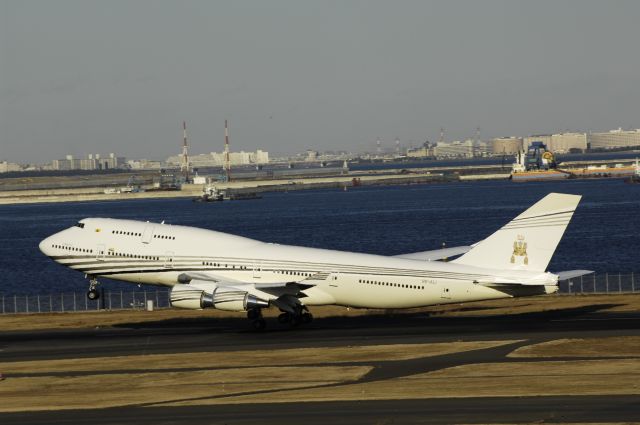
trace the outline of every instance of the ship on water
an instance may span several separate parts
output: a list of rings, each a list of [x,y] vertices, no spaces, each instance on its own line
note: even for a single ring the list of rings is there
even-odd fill
[[[634,168],[634,174],[625,180],[626,183],[636,184],[640,184],[640,163],[638,159],[639,158],[636,158]]]
[[[636,168],[633,164],[627,165],[620,163],[614,164],[602,164],[598,165],[592,164],[585,167],[581,167],[567,168],[566,171],[570,173],[572,178],[625,178],[634,176],[636,172]]]
[[[568,178],[569,174],[558,169],[555,156],[542,141],[533,141],[526,151],[521,151],[516,154],[516,162],[513,164],[510,179],[514,181],[535,181],[560,180]]]

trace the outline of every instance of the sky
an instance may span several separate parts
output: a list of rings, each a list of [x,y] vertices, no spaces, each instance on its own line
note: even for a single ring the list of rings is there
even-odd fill
[[[192,154],[222,151],[225,118],[229,120],[232,150],[268,150],[271,155],[312,150],[374,151],[378,136],[389,148],[397,136],[404,145],[438,140],[441,126],[448,140],[472,138],[479,126],[482,138],[575,130],[590,131],[640,127],[640,1],[538,0],[534,1],[312,0],[229,1],[93,0],[0,0],[0,160],[43,163],[70,154],[80,157],[90,153],[114,153],[131,158],[163,159],[181,151],[183,119],[187,124]]]

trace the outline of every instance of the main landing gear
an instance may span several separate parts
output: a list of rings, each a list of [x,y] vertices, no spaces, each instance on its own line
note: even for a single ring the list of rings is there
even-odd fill
[[[284,324],[290,324],[291,327],[296,327],[302,324],[307,324],[313,322],[313,316],[308,310],[307,306],[297,306],[294,313],[286,312],[281,313],[278,317],[278,322]]]
[[[266,326],[266,322],[262,315],[262,311],[258,308],[254,308],[247,311],[247,315],[248,319],[252,321],[252,326],[254,330],[259,331],[264,330]]]
[[[309,312],[307,307],[302,305],[296,307],[293,313],[283,311],[278,317],[278,322],[282,324],[288,324],[292,327],[296,327],[302,324],[307,324],[313,322],[313,315]],[[247,311],[247,316],[251,323],[252,328],[257,331],[263,331],[266,327],[266,322],[262,315],[262,310],[259,308],[255,308]]]
[[[99,299],[100,295],[96,288],[99,284],[98,280],[97,279],[92,277],[90,280],[89,289],[87,293],[87,298],[90,300],[95,300]]]

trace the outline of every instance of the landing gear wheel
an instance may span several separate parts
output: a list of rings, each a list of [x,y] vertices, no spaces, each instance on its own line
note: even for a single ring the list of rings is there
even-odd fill
[[[258,318],[252,322],[252,326],[254,330],[259,331],[261,331],[265,329],[266,325],[266,321],[262,318]]]
[[[282,324],[285,324],[290,322],[291,320],[291,314],[286,312],[284,312],[278,316],[278,322]]]
[[[95,300],[99,299],[99,292],[95,289],[90,289],[87,293],[87,298],[90,300]]]
[[[258,319],[262,317],[262,314],[260,309],[252,309],[247,311],[247,315],[248,319],[253,320],[254,320]]]
[[[292,315],[289,323],[291,327],[295,327],[299,326],[302,322],[301,316],[299,315]]]
[[[99,282],[96,278],[89,275],[85,275],[89,280],[89,289],[87,293],[87,298],[90,300],[96,300],[100,297],[99,293],[96,288],[99,284]]]
[[[307,324],[312,322],[313,320],[313,316],[312,314],[308,312],[304,312],[301,316],[302,323]]]

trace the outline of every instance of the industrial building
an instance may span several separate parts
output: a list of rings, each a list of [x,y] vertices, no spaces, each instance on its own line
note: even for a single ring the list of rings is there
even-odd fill
[[[63,159],[52,160],[52,169],[55,170],[65,171],[72,170],[104,170],[122,168],[125,164],[127,160],[123,157],[117,157],[114,153],[110,153],[107,157],[103,157],[99,154],[90,154],[85,158],[74,158],[73,155],[68,155]]]
[[[566,132],[568,133],[552,134],[551,141],[548,147],[552,152],[563,153],[568,153],[572,150],[578,150],[583,151],[587,149],[587,133]]]
[[[519,137],[515,137],[506,137],[494,138],[492,141],[492,151],[494,156],[507,155],[514,155],[523,150],[523,139]]]
[[[467,140],[465,141],[438,142],[434,149],[434,155],[438,158],[472,158],[474,153],[474,144],[473,140]]]
[[[161,161],[150,160],[146,159],[141,159],[137,160],[127,160],[127,167],[133,170],[137,170],[152,169],[159,170],[163,168],[163,165]]]
[[[421,158],[434,157],[434,148],[432,144],[427,140],[421,147],[415,148],[411,148],[407,150],[406,155],[409,158]]]
[[[630,130],[623,130],[620,128],[609,132],[599,133],[592,133],[588,134],[588,143],[590,149],[608,149],[640,146],[640,129]]]
[[[18,164],[5,161],[0,161],[0,173],[5,173],[10,172],[21,171],[22,167]]]
[[[238,152],[229,152],[229,160],[231,165],[267,164],[269,161],[269,156],[268,152],[260,150],[253,152],[246,152],[242,151]],[[225,161],[225,153],[210,152],[212,153],[205,154],[193,155],[189,156],[189,162],[191,167],[196,167],[223,166]],[[183,159],[183,155],[175,155],[170,157],[166,161],[167,165],[172,166],[179,166]]]
[[[569,132],[564,133],[535,135],[528,136],[523,139],[523,147],[526,148],[534,142],[542,142],[551,151],[555,153],[568,153],[572,150],[578,150],[583,151],[587,149],[587,133]]]

